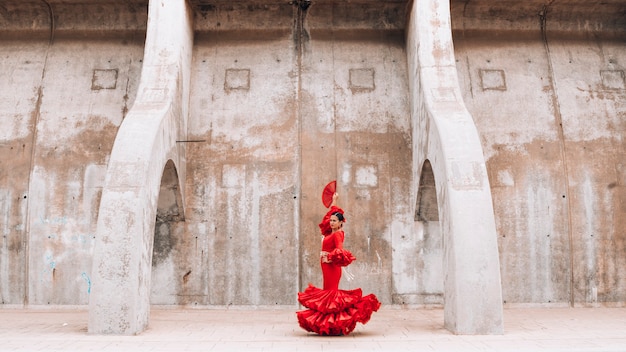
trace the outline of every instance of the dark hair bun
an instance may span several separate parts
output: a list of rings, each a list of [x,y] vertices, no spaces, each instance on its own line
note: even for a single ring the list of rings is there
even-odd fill
[[[343,214],[339,212],[334,212],[336,213],[331,214],[337,217],[339,221],[344,222],[345,220],[345,218]]]

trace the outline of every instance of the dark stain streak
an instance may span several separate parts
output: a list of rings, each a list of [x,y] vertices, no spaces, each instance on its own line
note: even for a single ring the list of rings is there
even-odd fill
[[[183,277],[183,283],[186,284],[188,282],[189,278],[190,275],[192,271],[190,269]]]

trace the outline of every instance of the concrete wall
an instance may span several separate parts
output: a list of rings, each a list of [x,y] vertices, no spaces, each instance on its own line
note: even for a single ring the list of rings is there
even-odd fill
[[[151,304],[226,305],[296,305],[296,292],[309,282],[320,285],[318,222],[324,211],[319,198],[324,183],[337,178],[342,204],[347,211],[347,244],[359,259],[351,268],[356,279],[341,284],[377,294],[385,304],[443,304],[443,244],[437,218],[415,216],[416,195],[412,147],[415,138],[410,120],[409,77],[405,34],[408,4],[404,1],[315,1],[307,10],[284,2],[190,1],[195,35],[191,73],[187,137],[177,143],[185,148],[184,192],[185,222],[166,213],[176,201],[166,184],[161,187],[152,259]],[[623,304],[625,279],[624,198],[623,120],[624,94],[623,1],[569,1],[539,2],[451,1],[450,8],[458,76],[463,98],[478,130],[491,186],[501,263],[503,301],[514,304]],[[142,65],[148,1],[0,1],[0,90],[0,115],[3,128],[0,134],[0,298],[4,305],[87,305],[93,271],[91,267],[102,186],[117,130],[136,98]]]
[[[343,282],[344,287],[358,286],[375,293],[386,302],[392,302],[392,253],[390,243],[394,227],[398,237],[412,232],[413,224],[410,209],[409,184],[411,145],[407,95],[406,64],[402,33],[404,4],[389,5],[391,14],[377,14],[387,27],[372,31],[360,16],[371,16],[376,8],[369,4],[350,18],[343,6],[319,4],[306,11],[288,4],[250,7],[222,3],[213,8],[200,8],[194,22],[196,30],[188,148],[187,211],[186,222],[170,229],[171,246],[154,249],[158,255],[153,274],[153,303],[207,305],[296,305],[296,292],[309,283],[321,284],[318,224],[325,211],[320,199],[322,187],[331,180],[338,179],[341,202],[349,215],[347,244],[359,259],[351,268],[356,280]],[[245,25],[235,19],[247,17]]]
[[[109,156],[118,127],[135,97],[142,59],[146,13],[140,4],[76,5],[50,1],[48,6],[42,1],[4,2],[0,3],[3,33],[0,48],[0,82],[2,94],[0,98],[0,118],[3,127],[0,133],[0,197],[2,244],[0,248],[0,300],[5,305],[83,305],[88,303],[93,249],[101,190]],[[100,22],[106,14],[106,25]]]
[[[188,176],[185,186],[188,194],[187,215],[182,236],[169,234],[176,241],[171,248],[159,248],[164,260],[154,262],[152,303],[160,304],[227,305],[277,305],[293,304],[293,292],[297,291],[298,255],[297,251],[298,159],[298,119],[295,100],[297,76],[289,74],[294,71],[295,52],[290,30],[293,7],[288,5],[255,8],[252,12],[244,5],[224,5],[195,14],[196,35],[191,72],[193,79],[191,89],[187,164]],[[264,30],[248,40],[241,30],[251,31],[258,26]],[[249,23],[243,28],[238,18],[246,17]]]
[[[624,216],[625,189],[624,168],[625,107],[626,89],[624,77],[626,22],[623,16],[626,6],[623,1],[597,2],[554,1],[549,6],[539,1],[526,2],[523,6],[494,5],[487,1],[452,1],[452,15],[458,73],[464,92],[464,99],[479,129],[489,172],[498,229],[504,302],[519,304],[562,304],[567,305],[624,304],[626,275],[620,268],[625,268],[626,240]]]

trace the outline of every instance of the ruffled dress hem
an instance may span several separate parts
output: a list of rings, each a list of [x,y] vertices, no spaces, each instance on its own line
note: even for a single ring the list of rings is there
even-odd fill
[[[353,331],[357,323],[365,324],[370,320],[372,313],[378,310],[381,305],[375,295],[371,294],[363,297],[361,288],[351,290],[323,290],[310,284],[304,292],[298,293],[298,299],[301,304],[308,309],[296,312],[300,326],[307,331],[314,332],[320,335],[329,336],[347,335]]]

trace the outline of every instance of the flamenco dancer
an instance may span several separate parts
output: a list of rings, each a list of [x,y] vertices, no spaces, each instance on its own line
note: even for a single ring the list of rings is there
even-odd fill
[[[378,310],[381,304],[373,293],[363,297],[361,288],[350,290],[342,290],[338,288],[342,272],[342,266],[346,266],[356,259],[349,251],[343,248],[344,234],[342,227],[345,220],[343,210],[336,205],[338,197],[338,193],[333,193],[330,208],[319,225],[323,238],[320,259],[323,278],[323,290],[310,284],[306,290],[298,293],[298,301],[308,309],[296,312],[300,326],[307,331],[314,332],[320,335],[347,335],[353,331],[357,322],[364,324],[369,321],[372,313]]]

